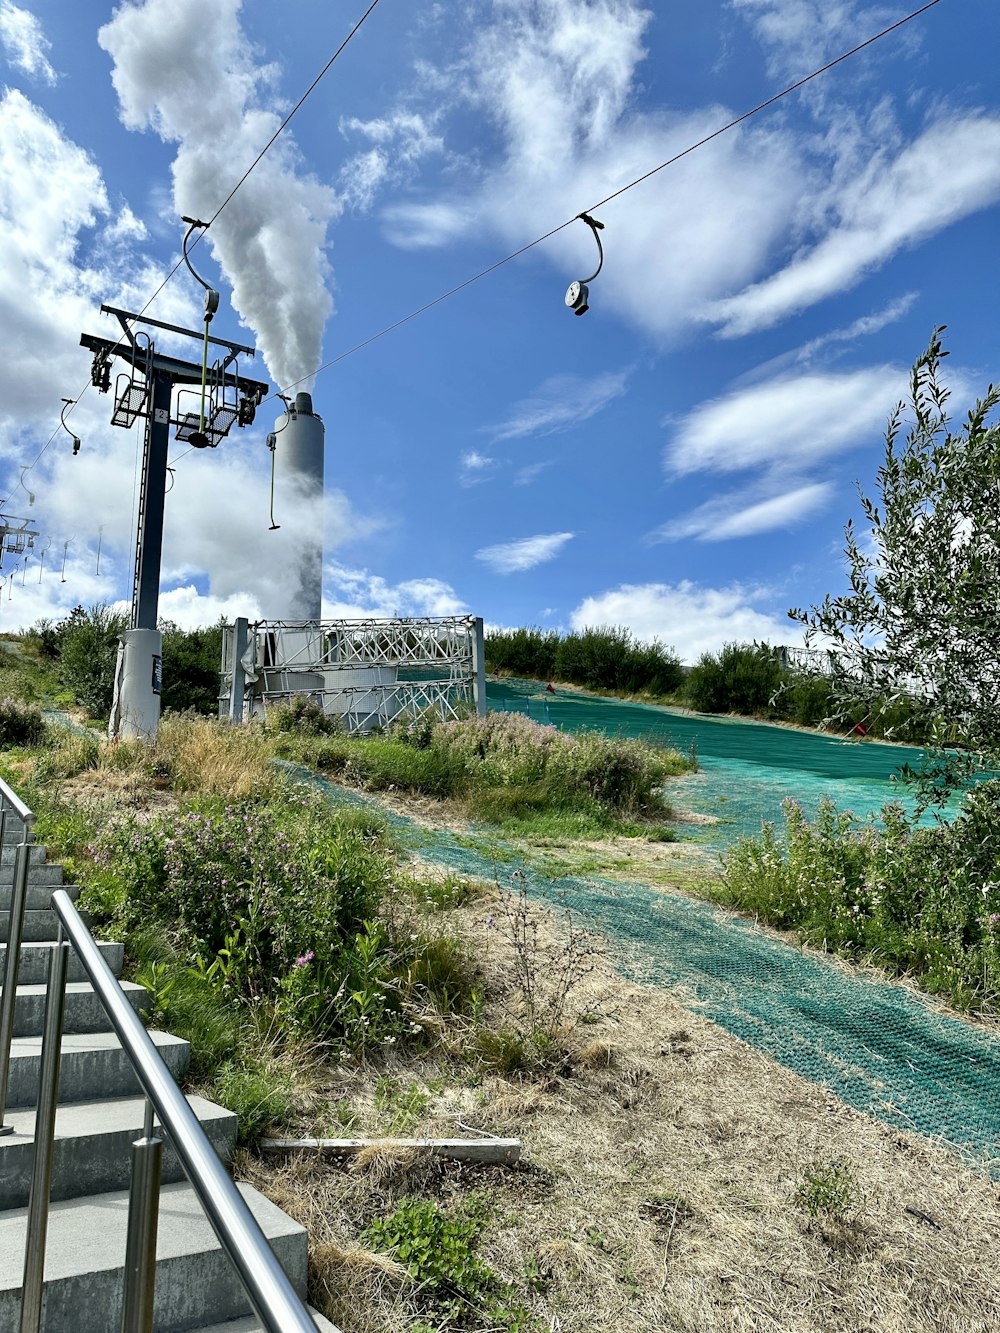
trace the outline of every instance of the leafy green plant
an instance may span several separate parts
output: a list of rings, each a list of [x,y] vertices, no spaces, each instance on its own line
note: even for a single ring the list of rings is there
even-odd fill
[[[229,1062],[220,1069],[213,1085],[213,1092],[221,1104],[237,1114],[239,1122],[239,1142],[254,1143],[269,1125],[286,1117],[292,1102],[291,1084],[287,1074],[260,1060],[247,1063]]]
[[[457,1207],[445,1209],[428,1200],[406,1199],[388,1216],[373,1221],[360,1236],[362,1244],[390,1255],[405,1268],[415,1283],[414,1300],[420,1316],[429,1318],[436,1329],[444,1320],[448,1329],[465,1330],[493,1329],[524,1333],[539,1327],[538,1322],[519,1300],[513,1286],[499,1278],[477,1253],[478,1243],[490,1211],[483,1197],[474,1195]]]
[[[0,747],[25,746],[37,746],[45,741],[47,733],[46,723],[40,711],[37,707],[9,697],[0,697]]]
[[[959,813],[950,824],[920,827],[895,803],[882,808],[879,821],[864,821],[824,800],[810,822],[796,802],[785,802],[785,838],[767,824],[758,838],[742,839],[723,856],[724,879],[714,892],[723,902],[754,913],[775,926],[796,928],[808,942],[878,963],[889,971],[911,975],[925,990],[948,997],[959,1008],[994,1012],[1000,999],[1000,781],[981,783],[965,794]]]
[[[825,1217],[844,1223],[857,1206],[860,1197],[859,1190],[854,1174],[844,1163],[833,1161],[829,1162],[815,1162],[808,1166],[794,1193],[795,1202],[813,1219]]]

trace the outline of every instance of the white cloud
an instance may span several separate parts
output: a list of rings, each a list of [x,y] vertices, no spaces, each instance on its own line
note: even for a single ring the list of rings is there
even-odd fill
[[[638,70],[644,57],[643,34],[653,14],[630,0],[505,0],[475,7],[474,35],[464,59],[437,78],[433,95],[437,103],[451,98],[466,126],[472,113],[483,117],[482,140],[500,139],[499,157],[474,163],[430,199],[395,201],[382,212],[391,240],[403,246],[442,246],[471,231],[478,236],[491,231],[513,247],[565,218],[570,208],[585,207],[731,118],[731,108],[709,105],[689,113],[636,111]],[[761,261],[784,232],[802,194],[816,185],[801,148],[788,133],[758,124],[726,136],[630,194],[627,207],[608,208],[605,265],[592,293],[593,320],[598,309],[614,309],[656,334],[676,336],[706,302],[739,288],[759,274]],[[591,231],[580,223],[561,232],[541,250],[566,279],[583,277],[594,268],[595,250]],[[553,283],[552,300],[561,303],[563,284]]]
[[[731,472],[759,465],[800,466],[871,441],[878,434],[906,388],[906,373],[888,365],[840,373],[809,372],[784,376],[742,388],[699,406],[681,421],[667,447],[664,460],[668,470],[682,474],[704,471]]]
[[[352,117],[340,119],[340,131],[347,137],[359,134],[374,146],[352,157],[341,170],[339,180],[345,201],[360,211],[368,211],[379,189],[384,185],[409,179],[416,165],[427,155],[443,153],[444,143],[440,135],[434,134],[428,120],[418,113],[399,110],[391,114],[365,121]]]
[[[327,618],[351,618],[413,616],[446,616],[466,613],[469,609],[448,583],[430,576],[406,580],[394,585],[365,569],[354,569],[328,561],[325,568],[323,614]]]
[[[628,585],[585,598],[571,614],[571,626],[576,630],[592,627],[625,625],[640,641],[658,639],[675,649],[683,662],[694,663],[703,652],[716,652],[728,641],[765,641],[775,644],[801,644],[803,634],[787,620],[768,611],[756,609],[751,603],[760,595],[759,591],[735,584],[725,588],[705,588],[688,581],[673,585],[656,583]]]
[[[498,463],[495,458],[482,454],[472,449],[461,456],[459,478],[460,484],[467,487],[475,485],[484,481],[496,470]]]
[[[772,75],[791,75],[800,77],[883,26],[887,10],[866,11],[864,28],[859,27],[860,20],[854,0],[730,0],[734,9],[744,14],[769,53],[768,70]]]
[[[29,75],[51,85],[57,81],[57,76],[45,53],[52,47],[36,16],[29,11],[15,5],[9,0],[0,0],[0,42],[11,65]]]
[[[253,63],[252,47],[239,23],[240,0],[146,0],[142,5],[126,0],[97,36],[114,61],[112,79],[119,98],[121,120],[129,130],[154,129],[164,141],[179,145],[173,165],[173,201],[177,214],[209,218],[279,125],[279,115],[265,105],[275,69]],[[208,232],[208,244],[232,287],[232,303],[242,320],[255,331],[269,370],[281,386],[312,375],[320,361],[323,327],[334,305],[327,287],[326,232],[343,207],[333,191],[304,170],[292,135],[285,130]]]
[[[604,372],[592,378],[570,375],[559,375],[548,378],[534,394],[515,405],[506,421],[487,430],[498,441],[564,432],[591,418],[624,392],[629,371]]]
[[[659,173],[604,209],[606,262],[592,294],[593,318],[611,310],[663,340],[677,340],[693,322],[718,323],[727,337],[770,325],[858,282],[889,258],[1000,198],[1000,117],[934,109],[916,141],[897,124],[892,96],[882,90],[860,114],[835,102],[837,85],[819,83],[797,106],[815,125],[781,114],[754,118]],[[461,123],[454,140],[466,142],[473,123],[477,149],[435,189],[390,200],[381,214],[391,241],[404,247],[446,246],[465,236],[493,234],[512,249],[635,179],[732,119],[738,108],[712,104],[685,112],[641,109],[645,30],[653,15],[634,0],[473,0],[466,10],[472,35],[462,58],[424,78],[426,99],[435,105],[442,139],[450,118]],[[801,73],[884,16],[845,0],[748,0],[742,8],[776,68],[789,64]],[[560,231],[536,251],[566,277],[583,277],[594,265],[593,237],[581,222]],[[852,64],[853,78],[874,79],[869,63]],[[903,36],[905,50],[921,39]]]
[[[732,338],[770,327],[825,298],[855,286],[870,271],[883,265],[898,251],[1000,200],[1000,115],[974,114],[944,118],[926,129],[920,137],[894,155],[875,151],[864,169],[828,195],[826,202],[836,221],[814,246],[798,252],[784,268],[736,295],[715,302],[706,309],[706,317],[721,324],[721,335]]]
[[[564,532],[534,536],[489,546],[481,549],[475,553],[476,557],[495,572],[503,574],[528,570],[557,556],[567,542],[573,538],[573,533]]]
[[[518,486],[527,486],[533,484],[540,474],[555,464],[555,459],[547,459],[534,462],[518,470],[515,475],[513,485]]]
[[[756,535],[779,528],[788,529],[800,524],[829,500],[834,488],[830,483],[820,482],[800,486],[752,503],[740,503],[738,497],[718,497],[686,515],[665,524],[654,534],[654,539],[675,540],[692,537],[702,541],[718,541]]]

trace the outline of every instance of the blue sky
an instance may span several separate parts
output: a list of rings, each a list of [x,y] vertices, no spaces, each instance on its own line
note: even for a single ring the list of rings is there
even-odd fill
[[[724,0],[644,5],[625,0],[500,0],[415,5],[383,0],[212,229],[196,261],[223,293],[214,331],[259,347],[246,373],[310,389],[327,426],[324,608],[328,615],[476,613],[497,626],[619,624],[672,645],[689,661],[731,639],[800,640],[785,611],[843,587],[842,530],[881,460],[883,426],[935,324],[945,323],[956,415],[997,375],[997,245],[1000,214],[1000,7],[992,0],[945,0],[896,33],[598,210],[607,258],[582,319],[565,309],[564,289],[596,266],[594,238],[582,221],[312,379],[317,368],[623,185],[915,7],[847,0]],[[0,300],[5,352],[0,369],[0,476],[7,514],[30,517],[43,535],[27,565],[4,561],[0,629],[130,595],[137,435],[109,426],[111,401],[92,390],[79,332],[109,332],[101,300],[138,310],[179,255],[182,213],[210,216],[365,8],[314,0],[129,0],[125,3],[0,0]],[[267,432],[278,414],[275,400],[213,452],[172,447],[176,468],[167,505],[161,612],[187,626],[278,606],[297,538],[316,516],[294,509],[269,533]],[[181,269],[148,313],[195,327],[201,292]],[[62,396],[73,398],[79,457],[57,427]]]

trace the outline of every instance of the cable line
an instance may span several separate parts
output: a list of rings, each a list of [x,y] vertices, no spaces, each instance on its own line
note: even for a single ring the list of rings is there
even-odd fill
[[[380,2],[380,0],[371,0],[366,10],[356,22],[325,64],[275,130],[258,154],[210,217],[205,229],[215,222],[253,172],[305,102],[313,92]],[[183,253],[176,261],[138,313],[137,318],[144,314],[186,261]],[[58,434],[58,426],[30,463],[21,471],[30,471],[39,461]],[[74,402],[74,407],[91,386],[88,380]],[[191,243],[191,251],[199,244],[205,233],[201,232]],[[124,332],[111,351],[122,345]],[[9,494],[0,504],[7,504],[11,498]]]
[[[611,193],[582,211],[589,214],[601,208],[703,146],[734,128],[936,6],[941,0],[929,0],[924,5],[808,74]],[[576,214],[423,305],[322,364],[314,371],[284,386],[280,392],[286,394],[292,389],[360,351],[516,259],[577,221],[582,214]]]

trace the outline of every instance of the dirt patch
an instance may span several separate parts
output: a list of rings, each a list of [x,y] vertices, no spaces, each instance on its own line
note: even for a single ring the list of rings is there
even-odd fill
[[[298,1130],[323,1134],[348,1123],[350,1135],[452,1136],[477,1130],[524,1140],[521,1168],[456,1166],[412,1155],[378,1155],[362,1170],[304,1157],[263,1164],[245,1157],[241,1171],[311,1227],[316,1295],[345,1333],[404,1333],[414,1321],[413,1291],[405,1276],[357,1244],[363,1226],[414,1194],[448,1206],[476,1192],[490,1198],[492,1220],[483,1230],[482,1255],[537,1315],[539,1329],[793,1333],[975,1333],[1000,1325],[994,1254],[1000,1223],[1000,1189],[986,1174],[971,1169],[943,1146],[867,1118],[684,1007],[669,991],[626,983],[605,958],[596,957],[565,1009],[564,1060],[529,1077],[476,1072],[461,1056],[475,1038],[472,1028],[429,1057],[374,1066],[346,1063],[313,1086]],[[524,1017],[524,996],[516,980],[521,963],[503,922],[510,902],[495,891],[439,918],[442,929],[460,932],[489,977],[490,1008],[483,1021],[496,1027]],[[565,939],[560,915],[531,906],[537,944],[535,975],[550,982]],[[818,1206],[832,1180],[846,1187],[835,1209]]]

